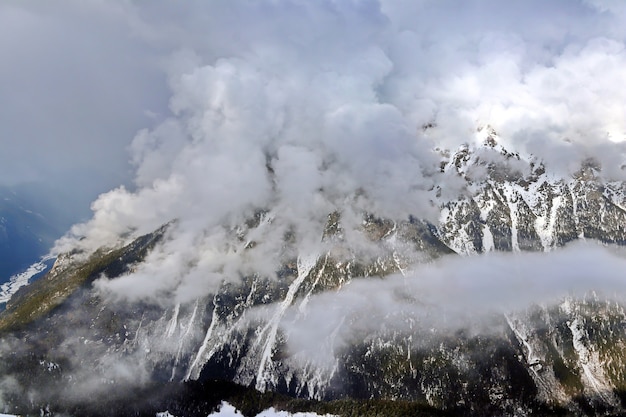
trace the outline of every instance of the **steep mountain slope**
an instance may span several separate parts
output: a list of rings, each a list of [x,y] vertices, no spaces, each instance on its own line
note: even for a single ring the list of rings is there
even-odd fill
[[[508,151],[498,143],[499,138],[493,129],[486,127],[477,134],[484,139],[482,145],[472,149],[465,147],[446,157],[442,165],[442,171],[457,174],[467,183],[468,195],[454,201],[442,202],[442,210],[440,230],[443,241],[458,253],[466,254],[487,252],[491,250],[508,251],[535,251],[549,250],[580,238],[591,238],[606,243],[624,244],[626,221],[624,186],[622,182],[604,182],[600,175],[601,168],[595,160],[586,160],[572,178],[563,178],[547,171],[543,163]],[[474,178],[476,170],[480,174],[486,172],[486,179],[475,182]]]
[[[488,314],[469,321],[446,317],[447,310],[413,288],[411,282],[420,279],[408,273],[416,265],[435,261],[445,263],[456,256],[494,251],[549,252],[574,240],[591,239],[618,246],[626,242],[626,208],[623,183],[604,183],[599,165],[588,160],[572,178],[560,178],[537,161],[506,151],[494,132],[485,127],[481,144],[442,153],[441,175],[464,183],[463,192],[449,199],[444,188],[432,189],[432,200],[440,209],[439,223],[422,220],[417,214],[407,219],[383,218],[364,212],[356,229],[341,210],[318,215],[326,223],[317,247],[298,247],[294,232],[283,233],[276,274],[259,271],[235,276],[215,289],[197,289],[198,297],[160,302],[120,297],[102,290],[102,283],[130,278],[153,258],[179,224],[171,223],[150,234],[92,253],[75,252],[60,256],[49,275],[16,293],[0,316],[2,339],[0,373],[6,386],[1,399],[8,406],[40,408],[51,403],[51,409],[80,409],[99,393],[122,396],[131,389],[144,389],[220,379],[266,391],[319,400],[344,398],[410,401],[427,413],[489,415],[571,414],[586,415],[623,412],[626,399],[626,317],[622,304],[596,296],[573,297],[509,312]],[[237,260],[254,256],[268,232],[277,227],[272,210],[260,210],[246,222],[236,227],[224,226],[225,245],[230,245]],[[366,292],[379,288],[380,295]]]

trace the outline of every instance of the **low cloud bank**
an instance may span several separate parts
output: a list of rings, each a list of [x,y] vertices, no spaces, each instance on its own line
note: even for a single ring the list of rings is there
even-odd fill
[[[421,334],[435,331],[444,333],[463,329],[471,333],[488,333],[494,330],[492,319],[503,314],[519,313],[533,306],[553,306],[567,298],[580,298],[591,296],[622,303],[626,301],[626,280],[623,273],[626,267],[626,251],[622,248],[582,242],[548,253],[495,253],[478,257],[445,257],[433,263],[417,266],[403,275],[395,275],[384,279],[370,278],[354,280],[339,290],[312,296],[305,306],[294,305],[282,321],[290,349],[306,357],[317,358],[325,363],[334,360],[333,353],[347,347],[355,340],[367,340],[368,336],[376,334]],[[328,349],[319,349],[320,341],[332,342]]]

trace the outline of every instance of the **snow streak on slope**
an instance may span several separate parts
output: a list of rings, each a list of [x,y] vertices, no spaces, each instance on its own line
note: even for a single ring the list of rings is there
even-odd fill
[[[216,307],[215,307],[212,314],[211,322],[207,331],[203,342],[200,348],[192,362],[190,367],[184,380],[195,379],[199,377],[202,367],[210,358],[212,356],[212,352],[208,351],[210,342],[214,331],[218,323],[219,318]]]
[[[276,344],[276,338],[280,323],[288,308],[292,305],[295,295],[302,284],[316,264],[319,255],[314,254],[303,256],[299,256],[297,260],[297,266],[298,276],[290,285],[284,300],[279,305],[271,320],[267,324],[260,332],[257,339],[257,344],[265,339],[262,350],[262,355],[257,374],[256,383],[256,388],[262,391],[266,389],[268,382],[275,386],[277,381],[274,380],[276,373],[267,370],[268,365],[271,365],[273,352]]]

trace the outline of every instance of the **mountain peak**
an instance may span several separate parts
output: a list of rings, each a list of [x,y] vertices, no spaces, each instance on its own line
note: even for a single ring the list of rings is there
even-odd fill
[[[489,125],[483,126],[479,126],[477,129],[477,140],[485,146],[492,147],[496,147],[498,144],[498,135],[496,131],[492,126],[488,124]]]

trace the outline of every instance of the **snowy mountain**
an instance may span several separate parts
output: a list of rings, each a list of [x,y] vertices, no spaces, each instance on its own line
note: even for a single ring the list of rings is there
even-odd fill
[[[304,246],[294,230],[283,229],[271,207],[260,208],[243,223],[220,228],[226,250],[215,255],[230,258],[220,271],[268,256],[266,241],[280,237],[279,252],[270,255],[278,262],[257,270],[232,269],[232,277],[214,288],[193,287],[185,298],[157,287],[159,302],[116,296],[106,288],[139,279],[145,286],[156,285],[147,268],[154,264],[167,273],[166,247],[184,219],[177,219],[148,234],[120,236],[118,245],[91,252],[80,248],[59,256],[47,276],[17,291],[0,317],[2,335],[0,374],[7,388],[1,391],[5,412],[44,409],[59,412],[98,414],[105,409],[90,403],[101,392],[112,400],[142,393],[145,403],[115,412],[122,416],[138,410],[168,410],[177,416],[211,412],[226,397],[203,400],[209,391],[196,385],[225,380],[275,396],[265,400],[291,409],[346,415],[345,404],[326,401],[353,401],[355,409],[370,401],[396,400],[395,407],[411,407],[424,415],[601,415],[626,411],[626,312],[618,297],[594,293],[594,282],[612,283],[615,292],[625,289],[618,276],[625,260],[618,248],[626,242],[625,183],[603,181],[601,165],[587,159],[571,176],[560,176],[535,158],[508,151],[496,133],[489,127],[477,131],[477,142],[452,151],[440,151],[441,182],[430,190],[430,204],[438,210],[438,219],[382,217],[370,212],[353,213],[344,206],[317,215],[324,226],[316,245]],[[578,286],[563,294],[552,279],[564,265]],[[561,249],[575,240],[615,245],[611,254],[596,245]],[[501,305],[480,298],[491,291],[503,298]],[[492,270],[487,280],[481,274],[482,263]],[[189,269],[204,260],[188,259]],[[476,283],[471,289],[463,285],[465,278]],[[301,399],[291,404],[278,395]],[[503,284],[511,294],[496,289]]]
[[[488,127],[478,134],[485,137],[483,144],[475,149],[463,147],[447,157],[442,166],[443,171],[458,174],[466,182],[468,194],[460,199],[443,203],[439,229],[442,241],[458,253],[465,254],[480,253],[492,251],[548,251],[577,239],[590,238],[606,243],[624,244],[626,211],[624,182],[605,182],[599,175],[601,168],[598,162],[591,159],[584,161],[579,170],[570,178],[563,178],[547,171],[543,163],[508,151],[498,143],[497,133]],[[486,179],[475,184],[472,180],[472,172],[482,169],[487,173]]]

